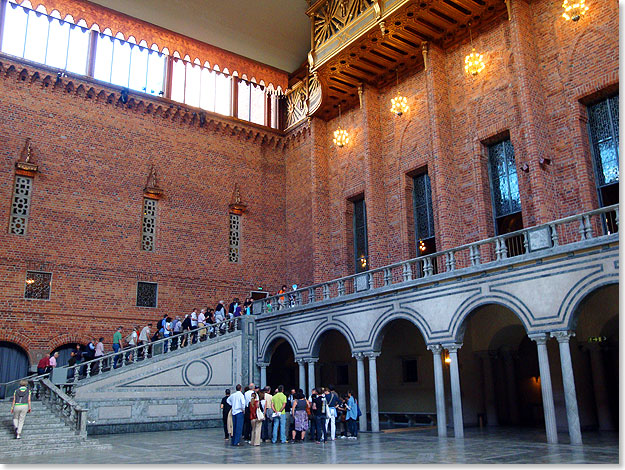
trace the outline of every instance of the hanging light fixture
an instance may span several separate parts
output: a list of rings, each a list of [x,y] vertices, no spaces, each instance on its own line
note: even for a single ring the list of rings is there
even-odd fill
[[[585,0],[564,0],[562,6],[564,8],[564,12],[562,15],[567,21],[570,20],[576,22],[588,11],[589,7],[585,4]]]
[[[349,143],[349,138],[348,134],[346,130],[341,128],[341,107],[339,104],[339,124],[338,128],[334,132],[334,137],[333,141],[340,149]]]
[[[397,115],[397,116],[401,116],[409,110],[409,107],[407,103],[407,98],[401,95],[398,88],[397,95],[397,96],[391,99],[391,112]],[[398,87],[398,69],[396,69],[396,86]]]
[[[465,57],[465,72],[474,76],[480,73],[485,67],[483,59],[483,55],[475,52],[475,48],[473,45],[471,28],[469,22],[469,29],[471,41],[472,52]]]

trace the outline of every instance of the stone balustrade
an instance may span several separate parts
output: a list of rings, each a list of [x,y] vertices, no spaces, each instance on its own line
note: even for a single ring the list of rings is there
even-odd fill
[[[565,245],[571,245],[591,239],[612,236],[618,241],[619,204],[560,219],[544,224],[497,236],[419,257],[318,284],[294,290],[255,301],[253,305],[253,313],[257,315],[270,314],[278,311],[288,310],[376,289],[382,290],[387,287],[422,279],[431,281],[469,274],[475,271],[503,265],[510,260],[519,262],[532,257],[533,253],[559,249]]]

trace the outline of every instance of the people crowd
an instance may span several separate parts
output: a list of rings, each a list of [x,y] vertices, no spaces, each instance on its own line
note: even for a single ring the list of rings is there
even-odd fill
[[[220,405],[223,420],[224,440],[229,440],[232,446],[239,446],[242,440],[253,446],[258,446],[262,443],[303,443],[307,439],[318,444],[337,439],[358,439],[358,420],[361,415],[357,399],[350,390],[342,396],[337,393],[333,386],[313,388],[308,396],[300,389],[292,389],[285,394],[284,385],[279,385],[275,390],[268,386],[261,388],[251,383],[243,389],[241,384],[236,385],[236,390],[232,394],[230,389],[226,389]]]

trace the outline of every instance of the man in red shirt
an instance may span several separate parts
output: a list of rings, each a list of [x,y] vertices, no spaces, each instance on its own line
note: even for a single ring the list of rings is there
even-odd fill
[[[46,354],[39,362],[37,366],[37,371],[38,375],[41,375],[45,373],[47,367],[50,365],[49,360],[49,356]]]

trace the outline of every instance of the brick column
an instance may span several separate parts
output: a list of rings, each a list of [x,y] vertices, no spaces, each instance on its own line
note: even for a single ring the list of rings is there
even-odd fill
[[[539,165],[540,157],[552,159],[554,154],[552,143],[546,123],[549,119],[545,110],[545,96],[541,81],[542,76],[536,50],[535,33],[532,22],[532,7],[527,0],[515,0],[511,2],[512,17],[509,23],[510,33],[510,47],[514,58],[513,62],[514,76],[516,80],[516,93],[519,129],[521,138],[521,146],[515,145],[515,158],[518,166],[525,161],[529,164],[529,189],[532,194],[522,194],[523,222],[525,227],[548,222],[557,218],[556,202],[557,200],[553,174],[556,161],[549,165]]]
[[[445,65],[445,52],[433,45],[429,45],[428,68],[426,72],[427,102],[430,130],[430,137],[433,168],[430,169],[435,227],[438,250],[447,249],[458,245],[462,238],[459,227],[457,209],[460,205],[457,196],[460,192],[455,175],[459,173],[452,152],[451,112],[448,94],[448,78]]]
[[[313,282],[316,283],[328,280],[333,272],[330,265],[331,259],[331,245],[330,234],[333,223],[332,214],[330,210],[330,201],[328,179],[328,147],[330,138],[327,133],[326,123],[318,118],[312,118],[310,125],[311,129],[311,152],[310,156],[311,188],[311,208],[312,256]]]
[[[381,114],[379,99],[379,93],[371,87],[366,86],[363,91],[362,126],[362,133],[364,153],[364,166],[365,196],[367,224],[369,263],[369,268],[383,266],[391,262],[388,250],[388,220],[386,199],[383,154],[380,144],[382,140],[380,125],[380,120],[384,118]]]

